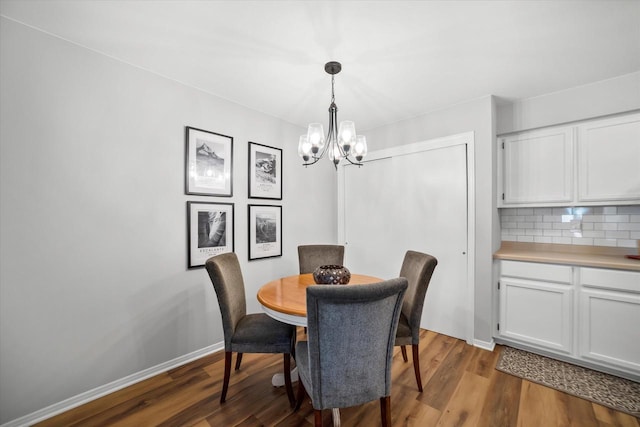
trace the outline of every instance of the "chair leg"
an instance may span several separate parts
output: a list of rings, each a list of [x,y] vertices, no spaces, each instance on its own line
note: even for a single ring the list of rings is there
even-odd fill
[[[295,412],[299,410],[301,406],[302,403],[306,397],[306,389],[305,389],[301,379],[299,379],[298,382],[298,388],[297,399],[296,404],[293,411]]]
[[[390,396],[380,398],[381,419],[383,427],[391,427],[391,415],[390,400]]]
[[[314,408],[314,419],[315,427],[323,427],[323,421],[322,410],[315,410]]]
[[[382,427],[391,427],[391,396],[380,397],[380,416],[382,420]]]
[[[223,386],[220,398],[220,403],[225,403],[226,395],[228,387],[230,375],[232,359],[232,352],[226,350],[225,355],[225,366],[224,371]]]
[[[401,351],[404,362],[406,363],[408,360],[406,348],[403,344],[403,346],[401,346]]]
[[[413,344],[412,347],[412,352],[414,368],[417,384],[419,392],[422,392],[423,390],[421,379],[420,367],[419,360],[419,349],[418,344]]]
[[[292,386],[291,377],[291,356],[288,352],[283,355],[284,361],[284,373],[285,387],[290,404],[291,407],[294,407],[295,403],[295,400]]]
[[[239,370],[241,364],[243,353],[238,352],[236,358],[235,370]]]

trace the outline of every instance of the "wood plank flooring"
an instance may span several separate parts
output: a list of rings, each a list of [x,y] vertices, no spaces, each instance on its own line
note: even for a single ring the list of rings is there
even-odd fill
[[[580,427],[640,427],[640,419],[498,371],[494,368],[501,350],[499,346],[492,352],[473,347],[460,340],[423,330],[421,334],[420,357],[424,388],[423,394],[417,391],[411,358],[405,364],[397,347],[392,368],[391,410],[393,426],[427,427],[432,426],[531,427],[573,426]],[[42,422],[38,426],[190,426],[200,427],[313,426],[313,410],[308,400],[298,412],[292,414],[284,388],[271,387],[271,375],[282,370],[282,355],[244,355],[241,370],[232,372],[226,404],[219,404],[224,362],[223,352],[218,352],[99,399]],[[341,410],[341,422],[343,427],[380,425],[379,401],[375,401],[365,405]],[[329,426],[330,416],[328,411],[324,416]],[[304,339],[301,327],[299,338]]]

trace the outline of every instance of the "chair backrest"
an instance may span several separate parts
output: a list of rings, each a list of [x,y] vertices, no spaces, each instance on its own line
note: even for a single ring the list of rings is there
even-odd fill
[[[230,351],[232,338],[237,324],[246,314],[246,300],[244,284],[241,268],[237,257],[235,253],[226,253],[209,258],[206,262],[205,265],[217,296],[222,317],[222,321],[225,341],[225,350]]]
[[[391,368],[394,343],[403,296],[407,287],[407,279],[397,278],[378,283],[363,285],[315,285],[307,288],[307,333],[312,390],[311,397],[315,409],[336,408],[354,406],[390,395],[391,383]]]
[[[343,265],[344,259],[344,246],[340,245],[298,245],[299,264],[300,274],[312,273],[319,265]]]
[[[412,332],[412,339],[414,344],[418,344],[420,323],[426,294],[430,281],[437,263],[437,259],[431,255],[410,250],[406,252],[400,272],[400,277],[406,278],[408,282],[408,288],[402,306],[402,313],[407,319]]]

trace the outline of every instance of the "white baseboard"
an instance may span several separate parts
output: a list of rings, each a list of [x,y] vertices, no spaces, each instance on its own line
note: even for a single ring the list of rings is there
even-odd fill
[[[220,342],[195,351],[149,368],[104,385],[95,388],[59,402],[24,416],[1,425],[0,427],[18,427],[29,426],[104,396],[180,366],[220,350],[224,349],[224,342]]]
[[[488,342],[474,339],[473,344],[476,347],[478,347],[489,351],[493,351],[495,347],[496,343],[492,338],[492,340]]]

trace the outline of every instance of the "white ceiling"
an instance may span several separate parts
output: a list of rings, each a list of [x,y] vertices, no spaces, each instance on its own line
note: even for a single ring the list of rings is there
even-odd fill
[[[546,1],[132,1],[0,1],[2,15],[137,66],[301,126],[317,121],[327,124],[330,98],[330,77],[324,71],[324,63],[331,60],[341,61],[344,70],[336,76],[336,98],[339,120],[354,119],[359,132],[490,94],[509,100],[530,97],[640,71],[640,0]]]

